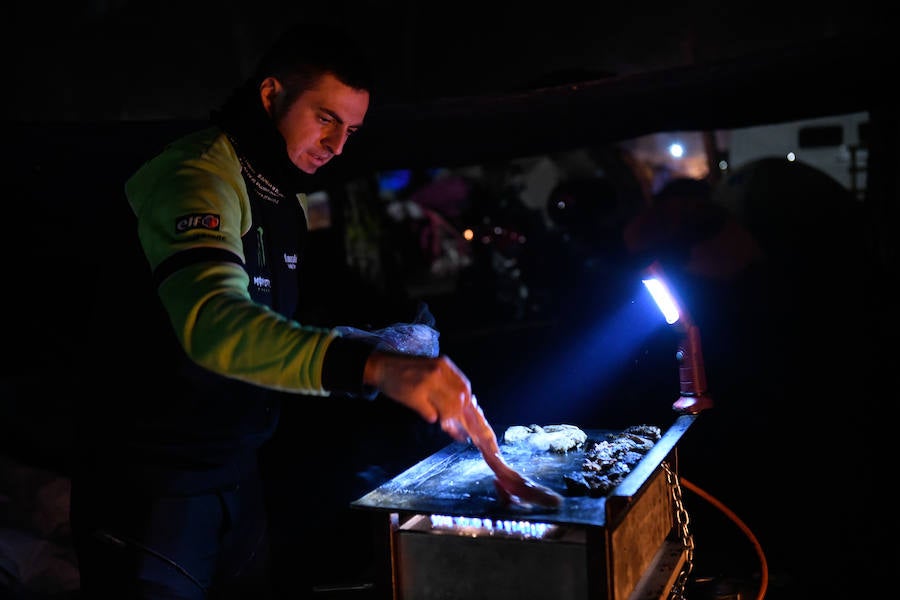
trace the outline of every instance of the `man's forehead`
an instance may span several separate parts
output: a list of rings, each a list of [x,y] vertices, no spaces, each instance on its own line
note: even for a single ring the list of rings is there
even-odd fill
[[[333,75],[325,73],[312,88],[302,93],[298,99],[308,102],[316,108],[328,112],[348,125],[355,126],[361,125],[368,109],[370,95],[368,91],[354,88],[343,83]]]

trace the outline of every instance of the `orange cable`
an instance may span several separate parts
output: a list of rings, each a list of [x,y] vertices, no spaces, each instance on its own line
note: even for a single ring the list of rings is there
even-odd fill
[[[750,540],[760,560],[761,566],[761,576],[760,589],[755,599],[762,600],[767,590],[769,577],[767,561],[765,554],[759,542],[756,537],[750,529],[733,511],[728,508],[720,501],[705,491],[683,477],[679,477],[681,484],[686,488],[692,491],[716,507],[735,523]]]

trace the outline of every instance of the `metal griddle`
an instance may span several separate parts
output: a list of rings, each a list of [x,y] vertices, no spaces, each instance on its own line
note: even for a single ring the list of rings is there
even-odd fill
[[[565,500],[558,510],[517,506],[502,506],[493,485],[493,474],[475,447],[470,444],[453,443],[351,503],[352,507],[384,511],[529,520],[562,524],[575,524],[606,527],[609,513],[607,502],[632,498],[673,450],[694,421],[697,415],[680,415],[625,479],[604,497],[577,496],[568,494],[563,477],[567,473],[580,471],[585,449],[573,450],[563,454],[544,451],[533,451],[524,447],[502,444],[501,451],[505,460],[522,475],[563,495]],[[584,446],[589,447],[590,442],[603,440],[609,432],[617,434],[617,430],[585,429],[588,439]]]

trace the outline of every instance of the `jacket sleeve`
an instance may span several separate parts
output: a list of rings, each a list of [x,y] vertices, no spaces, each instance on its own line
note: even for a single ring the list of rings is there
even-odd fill
[[[362,371],[373,345],[343,338],[334,330],[301,325],[252,300],[248,291],[248,276],[243,267],[242,235],[250,226],[250,210],[239,165],[229,144],[221,137],[200,153],[188,152],[181,148],[171,148],[145,165],[126,185],[126,193],[138,219],[138,235],[158,284],[158,293],[177,337],[190,359],[218,374],[268,388],[323,396],[333,391],[363,393]]]

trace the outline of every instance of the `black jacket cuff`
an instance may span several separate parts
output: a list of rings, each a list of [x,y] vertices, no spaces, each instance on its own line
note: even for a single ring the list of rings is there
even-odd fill
[[[366,362],[378,343],[378,339],[350,338],[338,337],[332,341],[324,357],[322,373],[322,385],[325,390],[335,393],[346,393],[374,397],[377,392],[373,387],[364,385],[363,378]]]

